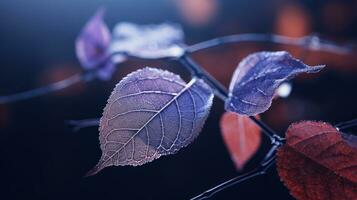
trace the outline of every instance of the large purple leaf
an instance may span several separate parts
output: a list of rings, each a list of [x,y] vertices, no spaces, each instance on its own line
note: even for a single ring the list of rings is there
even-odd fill
[[[191,143],[198,135],[209,112],[212,103],[213,95],[210,87],[202,80],[194,78],[187,84],[177,75],[170,72],[151,68],[144,68],[130,74],[117,84],[109,99],[100,122],[100,134],[99,138],[102,151],[102,155],[99,162],[87,175],[93,175],[104,168],[112,165],[117,166],[130,165],[135,166],[144,164],[165,155],[176,153],[180,149]]]
[[[114,64],[108,58],[108,49],[111,40],[111,36],[108,28],[103,20],[104,10],[105,9],[101,8],[96,13],[86,24],[79,35],[76,40],[76,53],[79,60],[83,68],[87,70],[95,69],[99,71],[98,72],[99,78],[104,79],[109,79],[114,70]]]
[[[184,52],[183,45],[184,34],[180,26],[172,24],[166,23],[161,24],[141,25],[125,22],[123,22],[116,25],[113,31],[113,38],[110,50],[111,54],[116,54],[120,52],[127,54],[131,56],[148,59],[152,59],[172,57],[177,57],[181,56]]]
[[[285,81],[301,73],[315,73],[320,71],[324,67],[323,65],[311,67],[294,58],[287,52],[283,51],[277,52],[260,52],[251,54],[241,61],[235,71],[229,89],[229,97],[225,104],[226,110],[246,115],[256,115],[265,111],[270,107],[276,89]]]

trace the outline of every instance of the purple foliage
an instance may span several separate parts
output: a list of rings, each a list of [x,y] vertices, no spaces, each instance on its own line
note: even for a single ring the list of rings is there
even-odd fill
[[[100,121],[100,142],[103,153],[99,162],[87,175],[94,175],[104,168],[112,165],[116,166],[131,165],[135,166],[144,164],[152,161],[163,155],[173,154],[193,141],[198,135],[209,113],[210,108],[212,104],[213,94],[211,89],[203,80],[194,78],[187,84],[177,75],[167,71],[151,68],[146,68],[136,71],[128,75],[119,82],[113,91],[104,110],[103,116]]]
[[[105,80],[109,79],[114,71],[114,65],[108,57],[108,48],[110,44],[111,40],[111,35],[109,30],[105,23],[104,24],[103,17],[105,12],[103,8],[100,8],[95,14],[86,24],[79,35],[76,40],[76,53],[79,60],[83,68],[87,70],[98,70],[98,78]]]
[[[229,90],[229,97],[225,104],[226,110],[242,114],[251,116],[259,114],[267,110],[270,106],[276,90],[284,81],[288,80],[301,73],[315,73],[320,71],[324,67],[323,65],[311,67],[292,57],[288,52],[282,51],[276,52],[260,52],[251,54],[241,61],[235,71],[232,78]]]
[[[120,52],[136,57],[147,59],[154,59],[172,57],[178,57],[182,56],[184,52],[183,45],[184,34],[180,26],[172,24],[166,23],[151,25],[139,25],[127,22],[123,22],[116,25],[113,31],[113,38],[110,50],[112,54]]]

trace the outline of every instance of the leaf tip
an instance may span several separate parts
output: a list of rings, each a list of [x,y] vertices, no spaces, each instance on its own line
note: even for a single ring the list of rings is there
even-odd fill
[[[325,69],[326,65],[318,65],[310,67],[312,68],[311,72],[315,73],[320,72],[324,67]]]
[[[110,31],[105,23],[104,23],[103,19],[105,12],[105,7],[100,7],[90,19],[86,23],[77,37],[75,41],[75,49],[77,57],[81,64],[83,68],[87,69],[91,69],[97,67],[97,65],[101,63],[105,59],[106,53],[111,37]]]
[[[100,164],[97,164],[96,166],[87,172],[84,176],[84,177],[88,177],[93,176],[100,172],[102,169],[102,167],[100,167]]]

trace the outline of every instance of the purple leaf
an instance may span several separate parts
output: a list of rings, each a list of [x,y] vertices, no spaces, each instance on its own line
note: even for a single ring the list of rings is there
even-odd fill
[[[235,71],[229,89],[229,97],[225,104],[226,110],[235,112],[239,114],[250,115],[250,116],[259,114],[267,110],[270,106],[276,89],[285,81],[301,73],[315,73],[320,71],[324,66],[322,65],[311,67],[294,58],[287,52],[283,51],[277,52],[260,52],[251,54],[241,61]]]
[[[153,161],[163,155],[174,154],[180,149],[191,143],[198,135],[207,117],[212,103],[213,95],[211,89],[203,80],[194,78],[187,84],[177,75],[170,72],[158,69],[148,68],[144,68],[128,75],[117,84],[109,99],[100,122],[100,134],[99,138],[102,151],[103,152],[99,162],[87,175],[94,175],[104,168],[109,166],[140,165]]]
[[[86,24],[79,35],[76,40],[76,53],[79,60],[83,68],[89,70],[94,69],[98,69],[98,74],[100,79],[106,79],[110,78],[114,70],[114,65],[108,58],[108,49],[111,40],[111,36],[108,28],[103,20],[104,9],[99,9],[96,13]]]
[[[110,51],[112,54],[120,52],[127,54],[131,56],[148,59],[152,59],[172,57],[179,57],[184,53],[184,49],[182,48],[184,35],[182,30],[179,26],[167,23],[155,25],[138,25],[131,23],[124,22],[119,24],[115,26],[113,33],[113,41],[110,48]]]

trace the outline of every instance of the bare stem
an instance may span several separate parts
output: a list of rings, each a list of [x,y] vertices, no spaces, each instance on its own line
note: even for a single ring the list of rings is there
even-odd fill
[[[264,34],[248,33],[246,34],[238,34],[220,37],[209,40],[199,43],[190,46],[186,48],[186,51],[190,53],[195,52],[213,47],[220,46],[224,44],[232,43],[249,42],[266,42],[296,46],[301,46],[310,50],[319,51],[323,51],[338,54],[347,54],[352,52],[352,47],[345,45],[339,45],[333,42],[325,40],[320,39],[318,36],[314,35],[297,38],[289,37],[280,35],[270,34]],[[307,47],[306,44],[310,44]]]
[[[73,126],[73,131],[76,132],[84,128],[95,126],[99,126],[100,120],[100,118],[94,118],[92,119],[75,120],[70,120],[66,121],[66,124]]]
[[[339,131],[343,131],[343,130],[357,126],[357,119],[354,119],[346,122],[342,122],[335,125],[335,126]]]
[[[268,169],[274,164],[276,155],[276,150],[279,146],[283,144],[283,139],[279,136],[267,125],[263,122],[253,116],[248,117],[254,122],[261,128],[263,132],[270,140],[273,145],[265,157],[257,168],[251,171],[244,174],[231,179],[216,186],[210,189],[191,199],[192,200],[198,200],[205,199],[209,198],[216,193],[234,185],[240,183],[257,176],[265,174]],[[197,63],[190,57],[187,54],[179,58],[179,62],[185,66],[191,73],[192,75],[205,80],[212,88],[214,92],[221,100],[225,101],[228,97],[228,92],[226,88],[211,75],[206,71]]]
[[[227,89],[208,72],[205,70],[189,56],[186,54],[179,58],[178,61],[182,64],[190,71],[192,75],[205,80],[212,88],[214,92],[214,94],[222,100],[225,101],[228,97],[228,93]],[[278,139],[278,141],[282,139],[267,125],[262,121],[258,119],[253,116],[248,117],[259,126],[262,130],[265,135],[270,139],[272,143],[275,143]]]
[[[82,81],[87,82],[91,80],[95,77],[94,74],[90,73],[86,73],[84,74],[76,74],[66,79],[51,84],[46,86],[27,91],[15,94],[4,96],[0,96],[0,104],[2,104],[14,102],[28,99],[46,94],[56,91],[61,90],[77,83]]]

